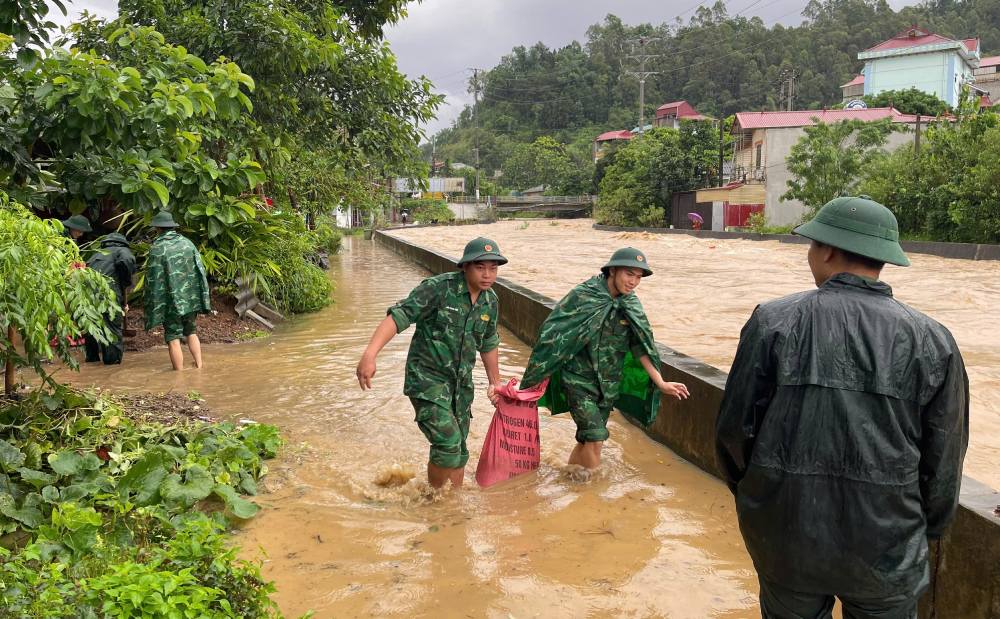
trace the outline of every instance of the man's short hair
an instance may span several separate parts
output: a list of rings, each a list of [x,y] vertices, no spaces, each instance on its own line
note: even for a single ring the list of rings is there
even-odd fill
[[[885,262],[880,261],[864,256],[842,249],[834,247],[836,249],[843,255],[846,260],[872,270],[881,270],[885,267]],[[831,246],[818,241],[813,241],[822,246]]]

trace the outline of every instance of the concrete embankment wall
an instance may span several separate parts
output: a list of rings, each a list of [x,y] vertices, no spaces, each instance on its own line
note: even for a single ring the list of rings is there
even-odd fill
[[[1000,494],[967,476],[963,482],[962,502],[954,523],[940,545],[940,552],[932,556],[932,585],[922,602],[921,618],[960,619],[1000,618],[1000,519],[992,512],[1000,501]],[[686,383],[691,392],[691,398],[683,403],[662,397],[660,411],[652,427],[644,430],[653,438],[702,469],[719,477],[714,454],[714,427],[727,376],[724,372],[678,352],[658,344],[663,363],[661,369],[666,380]],[[552,299],[500,278],[494,288],[499,298],[502,323],[527,344],[534,344],[540,326],[555,304]],[[435,274],[457,269],[456,261],[446,256],[377,231],[375,240]]]
[[[901,246],[907,253],[931,255],[948,258],[979,260],[1000,260],[1000,245],[919,241],[901,241]],[[810,240],[791,234],[759,234],[755,233],[702,230],[698,231],[685,229],[653,228],[609,226],[594,223],[593,228],[597,230],[619,232],[647,232],[655,234],[685,234],[701,238],[720,239],[735,239],[761,241],[778,241],[782,243],[807,244]]]

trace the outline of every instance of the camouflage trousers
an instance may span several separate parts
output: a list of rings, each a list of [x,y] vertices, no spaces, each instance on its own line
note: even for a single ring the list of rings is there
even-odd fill
[[[575,438],[580,443],[606,441],[610,435],[607,429],[607,424],[612,407],[600,405],[601,397],[595,381],[565,370],[563,370],[563,384],[567,402],[572,417],[577,427]]]
[[[183,316],[178,316],[168,311],[163,324],[165,343],[169,344],[171,341],[180,339],[196,333],[196,326],[197,312],[193,312]]]
[[[465,398],[455,398],[450,407],[432,401],[416,398],[410,398],[416,414],[415,420],[418,426],[430,443],[429,463],[442,468],[462,468],[467,464],[469,457],[466,441],[468,437],[471,417],[471,401],[465,402]]]

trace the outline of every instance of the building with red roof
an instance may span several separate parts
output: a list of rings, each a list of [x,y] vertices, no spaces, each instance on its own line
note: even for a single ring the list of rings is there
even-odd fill
[[[914,26],[858,54],[858,58],[865,62],[862,75],[842,86],[847,101],[849,91],[856,93],[860,77],[863,95],[875,95],[884,91],[914,88],[933,94],[953,107],[957,105],[964,85],[972,86],[976,79],[973,72],[980,67],[980,42],[978,38],[952,39]]]
[[[805,133],[805,128],[821,122],[829,124],[850,120],[870,122],[886,119],[913,129],[917,120],[916,116],[904,114],[892,107],[880,108],[746,112],[737,113],[731,131],[733,142],[730,183],[724,186],[697,191],[697,202],[718,202],[722,204],[728,226],[742,226],[750,213],[763,211],[770,225],[787,225],[797,223],[807,211],[802,202],[780,198],[788,190],[787,183],[791,178],[786,161],[792,147]],[[913,131],[893,132],[887,139],[886,148],[890,150],[913,140]]]
[[[701,114],[685,100],[681,100],[664,104],[657,108],[655,113],[654,126],[661,127],[680,128],[680,120],[708,120],[709,118]]]
[[[978,68],[974,71],[975,85],[979,88],[986,92],[992,104],[1000,103],[1000,56],[982,57]]]
[[[616,144],[621,142],[630,140],[634,135],[630,130],[616,130],[614,131],[608,131],[601,134],[595,138],[592,149],[593,159],[595,163],[605,154],[610,145]]]

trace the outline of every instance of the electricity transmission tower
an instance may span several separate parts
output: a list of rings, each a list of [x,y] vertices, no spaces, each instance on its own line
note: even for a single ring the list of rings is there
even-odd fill
[[[634,69],[626,69],[624,74],[636,77],[639,82],[639,129],[640,133],[644,131],[644,86],[647,78],[656,75],[659,71],[651,71],[646,69],[646,62],[660,57],[661,54],[648,53],[647,46],[662,39],[659,37],[641,37],[626,41],[631,47],[631,53],[625,57],[639,65]]]
[[[478,107],[480,88],[479,73],[480,69],[476,68],[469,68],[473,73],[472,83],[474,98],[473,115],[475,131],[474,151],[476,176],[475,177],[475,193],[476,203],[478,204],[480,196],[480,159],[479,136]]]

